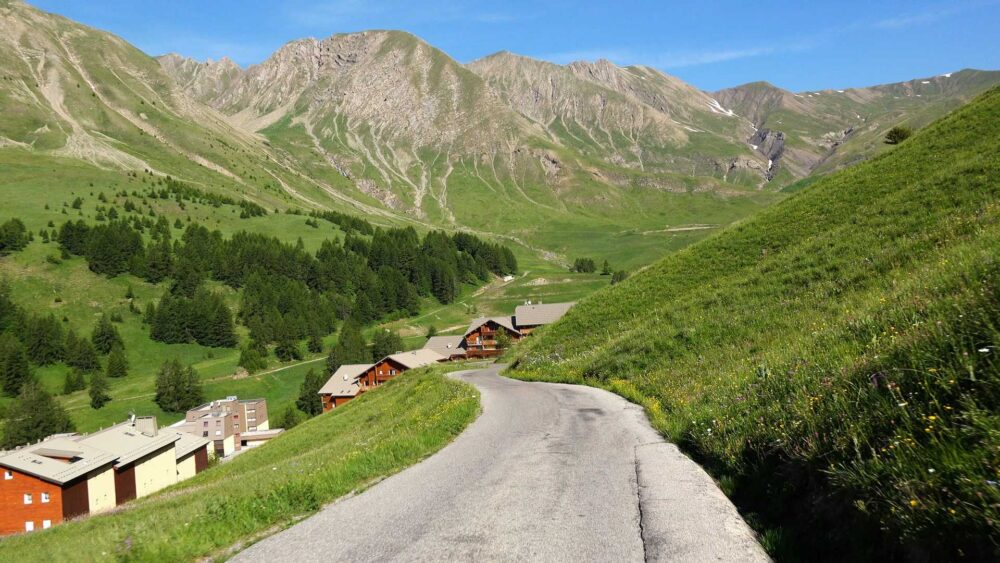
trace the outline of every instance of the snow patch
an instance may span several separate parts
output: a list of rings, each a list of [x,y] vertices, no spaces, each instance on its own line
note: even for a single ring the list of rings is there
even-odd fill
[[[950,78],[951,77],[953,73],[946,73],[941,75],[939,75],[946,78]]]
[[[773,165],[773,161],[774,160],[770,159],[768,161],[768,166],[767,170],[769,171],[772,169]]]
[[[837,90],[837,93],[843,93],[846,91],[844,90]]]
[[[754,151],[758,150],[758,145],[750,145]]]
[[[733,111],[723,108],[719,102],[713,98],[711,98],[709,104],[709,108],[715,113],[726,115],[731,117],[736,115]]]
[[[704,132],[700,130],[686,125],[682,125],[683,128],[688,131],[697,133]]]
[[[922,83],[920,84],[930,84],[930,81],[925,80],[920,82]]]

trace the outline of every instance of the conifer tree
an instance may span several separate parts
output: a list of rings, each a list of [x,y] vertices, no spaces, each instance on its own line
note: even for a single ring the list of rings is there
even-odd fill
[[[99,371],[93,374],[91,378],[89,392],[91,409],[100,410],[105,404],[111,400],[109,392],[108,383],[103,373]]]
[[[263,357],[253,343],[249,343],[241,349],[241,353],[237,365],[242,367],[252,374],[267,368],[267,360]]]
[[[155,401],[165,412],[184,412],[200,404],[203,400],[203,395],[201,384],[196,371],[190,366],[184,367],[178,360],[174,359],[164,363],[157,375]]]
[[[86,381],[83,373],[80,369],[73,368],[67,372],[64,383],[63,394],[67,395],[86,388]]]
[[[373,338],[371,354],[372,362],[377,361],[387,356],[403,350],[403,343],[401,337],[395,332],[387,330],[378,330]]]
[[[611,275],[612,271],[609,262],[605,259],[603,263],[601,274],[603,276]]]
[[[64,356],[64,338],[62,326],[55,316],[51,314],[47,316],[31,317],[25,324],[24,340],[28,356],[35,363],[41,365],[48,365],[62,360]]]
[[[9,396],[17,396],[25,383],[31,379],[31,373],[27,355],[23,345],[16,338],[3,333],[0,337],[0,384],[4,393]]]
[[[320,398],[319,391],[325,383],[326,379],[322,373],[311,368],[307,373],[300,388],[300,394],[296,402],[297,409],[310,416],[314,416],[322,413],[322,403]]]
[[[329,373],[333,373],[343,365],[365,363],[370,361],[371,355],[358,325],[352,321],[347,321],[341,330],[337,343],[332,348],[327,360],[327,369]]]
[[[107,377],[112,378],[118,378],[125,377],[128,372],[128,361],[123,346],[117,343],[112,348],[108,359],[107,370]]]
[[[70,366],[86,372],[90,372],[101,369],[100,362],[95,348],[90,340],[78,337],[74,331],[71,329],[67,332],[65,349],[66,347],[65,362]]]
[[[23,387],[18,397],[7,413],[1,448],[7,449],[30,443],[54,434],[74,431],[74,426],[64,408],[34,380],[29,380]]]
[[[122,344],[121,336],[106,314],[102,314],[93,331],[91,339],[95,349],[101,354],[108,354],[115,344]]]

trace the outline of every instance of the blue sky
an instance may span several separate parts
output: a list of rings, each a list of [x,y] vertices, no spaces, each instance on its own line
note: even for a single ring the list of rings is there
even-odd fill
[[[151,55],[174,52],[201,59],[228,56],[243,65],[258,63],[283,44],[297,38],[368,29],[401,29],[414,33],[464,63],[502,49],[564,64],[577,59],[606,58],[618,63],[651,65],[709,91],[761,79],[792,90],[861,86],[930,76],[964,68],[1000,69],[1000,0],[784,2],[629,0],[578,2],[565,0],[497,1],[292,0],[268,2],[253,0],[33,0],[33,5],[120,35]]]

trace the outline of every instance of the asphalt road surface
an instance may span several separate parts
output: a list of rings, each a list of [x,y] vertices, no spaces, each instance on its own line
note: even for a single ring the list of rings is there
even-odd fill
[[[424,461],[377,484],[361,494],[336,501],[313,516],[246,549],[234,558],[241,561],[671,561],[765,561],[769,560],[738,513],[705,472],[652,430],[640,408],[609,392],[582,386],[522,382],[501,377],[500,366],[457,373],[453,376],[473,384],[481,391],[482,414],[451,444]]]

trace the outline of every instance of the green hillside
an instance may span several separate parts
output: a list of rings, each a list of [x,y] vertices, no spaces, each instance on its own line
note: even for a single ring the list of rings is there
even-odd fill
[[[771,552],[794,559],[996,558],[1000,537],[1000,416],[1000,261],[1000,89],[995,88],[891,150],[859,166],[824,177],[761,214],[664,259],[624,283],[589,296],[558,323],[516,349],[515,376],[602,385],[644,404],[658,428],[708,466],[759,530]]]
[[[270,442],[267,446],[247,452],[232,460],[154,495],[133,502],[111,514],[79,519],[36,534],[26,534],[0,539],[0,560],[19,561],[187,561],[228,558],[244,546],[317,511],[325,504],[414,463],[444,446],[478,415],[478,394],[471,386],[444,378],[439,372],[410,372],[330,413],[304,423]]]

